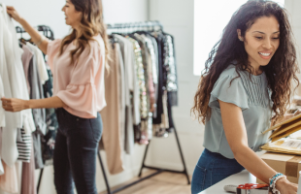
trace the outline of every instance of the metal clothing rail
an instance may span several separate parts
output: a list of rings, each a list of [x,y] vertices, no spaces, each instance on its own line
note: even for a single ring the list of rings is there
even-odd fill
[[[161,23],[158,21],[146,21],[144,22],[125,23],[113,24],[107,24],[107,30],[110,31],[122,33],[131,33],[137,31],[163,31],[163,27]]]
[[[124,185],[114,190],[111,190],[104,167],[100,153],[98,151],[98,156],[100,163],[103,175],[107,190],[107,194],[111,194],[116,193],[123,190],[135,185],[141,182],[159,174],[163,172],[167,172],[183,174],[185,175],[187,179],[187,183],[190,184],[190,180],[187,169],[180,143],[176,129],[175,127],[174,130],[177,146],[180,154],[181,160],[183,166],[183,170],[181,171],[168,169],[150,166],[146,165],[145,162],[147,156],[148,150],[150,143],[146,146],[144,154],[142,163],[138,177],[140,178],[136,181],[133,182],[126,185]],[[157,171],[147,176],[141,178],[142,173],[143,168],[152,169]]]
[[[140,179],[126,185],[124,185],[114,190],[111,190],[106,173],[104,167],[100,153],[98,153],[98,156],[100,163],[103,175],[107,190],[107,194],[113,194],[128,188],[150,178],[159,174],[163,172],[167,172],[183,174],[185,175],[187,179],[187,183],[190,184],[190,180],[186,166],[185,160],[183,154],[178,135],[176,128],[173,128],[175,135],[177,145],[181,159],[182,164],[183,166],[183,170],[175,170],[156,167],[146,165],[145,162],[151,141],[149,141],[149,143],[146,147],[144,153],[143,159],[140,170],[138,176]],[[143,22],[129,23],[121,24],[107,25],[108,32],[110,31],[120,33],[132,33],[136,31],[144,31],[148,32],[155,31],[162,31],[163,33],[163,26],[157,21],[146,21],[148,22]],[[157,171],[147,176],[141,178],[142,174],[142,171],[144,168],[149,169],[155,170]]]
[[[36,30],[37,30],[44,33],[43,34],[43,35],[48,38],[52,40],[54,40],[54,33],[52,29],[48,26],[44,25],[38,25],[36,28],[35,26]],[[22,27],[18,26],[14,27],[16,28],[16,32],[22,35],[21,36],[22,38],[23,33],[27,33]]]

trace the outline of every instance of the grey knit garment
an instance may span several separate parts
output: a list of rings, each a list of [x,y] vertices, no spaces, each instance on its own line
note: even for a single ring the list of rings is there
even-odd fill
[[[259,150],[260,146],[267,142],[269,134],[262,135],[262,132],[269,128],[272,115],[272,102],[270,99],[270,93],[267,84],[267,79],[264,72],[260,75],[256,76],[244,71],[239,72],[241,77],[236,78],[238,76],[234,65],[230,65],[227,69],[223,71],[213,87],[209,103],[209,107],[211,107],[212,113],[210,119],[206,121],[205,128],[204,147],[213,152],[219,153],[228,158],[234,158],[233,153],[227,141],[223,127],[219,103],[218,100],[225,102],[234,104],[242,109],[243,116],[247,133],[249,147],[255,151]],[[233,78],[235,78],[231,84],[230,83]]]

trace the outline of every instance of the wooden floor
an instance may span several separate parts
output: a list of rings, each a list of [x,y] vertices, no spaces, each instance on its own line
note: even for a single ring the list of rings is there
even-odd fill
[[[163,172],[149,179],[143,181],[138,184],[135,185],[117,193],[118,194],[189,194],[191,193],[190,189],[190,185],[187,184],[187,180],[185,176],[186,175],[173,173]],[[143,174],[144,176],[155,171],[147,171],[149,172]],[[127,183],[137,180],[137,178],[134,178]],[[113,190],[123,185],[120,185],[112,188]],[[102,192],[99,194],[106,194],[106,192]]]

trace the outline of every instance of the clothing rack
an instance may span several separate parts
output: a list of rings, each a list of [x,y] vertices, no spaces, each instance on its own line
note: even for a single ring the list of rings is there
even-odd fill
[[[54,40],[54,33],[50,27],[45,25],[37,25],[39,26],[35,27],[38,31],[43,33],[44,36],[51,40]],[[38,181],[37,186],[37,194],[39,193],[39,190],[43,174],[44,170],[44,167],[43,167],[40,172]],[[22,27],[18,26],[15,27],[17,33],[20,34],[21,34],[21,38],[23,38],[23,33],[27,33]],[[44,56],[45,58],[45,55]]]
[[[176,128],[174,126],[173,131],[174,131],[177,145],[181,159],[181,161],[183,166],[183,170],[174,170],[156,167],[150,166],[145,164],[145,162],[151,141],[149,139],[149,143],[146,146],[144,153],[143,159],[138,176],[140,179],[131,183],[122,186],[114,190],[111,190],[106,173],[104,167],[100,153],[98,151],[98,156],[102,171],[107,190],[107,194],[113,194],[128,188],[141,182],[159,174],[163,172],[167,172],[183,174],[185,175],[187,179],[187,183],[190,184],[190,180],[186,166],[185,160],[183,154],[178,135]],[[107,25],[108,32],[111,31],[119,33],[131,33],[137,31],[163,31],[163,26],[157,21],[146,21],[148,22],[143,22],[129,23],[121,24]],[[141,178],[142,174],[142,171],[144,168],[153,170],[157,171],[147,176]]]
[[[102,172],[107,190],[107,194],[113,194],[128,188],[150,178],[159,174],[163,172],[167,172],[183,174],[187,177],[187,183],[190,184],[190,180],[186,166],[186,165],[176,128],[174,126],[173,130],[175,134],[176,141],[180,156],[183,167],[183,170],[175,170],[156,167],[150,166],[145,164],[145,162],[151,141],[147,144],[144,152],[143,159],[138,176],[140,179],[138,180],[118,188],[114,190],[111,189],[105,170],[100,151],[98,151],[98,157]],[[137,31],[163,31],[163,26],[157,21],[149,21],[145,22],[128,23],[120,24],[108,24],[107,27],[108,31],[112,30],[112,31],[120,33],[129,33]],[[54,34],[50,27],[44,25],[40,25],[35,28],[39,31],[42,32],[44,36],[54,41]],[[142,174],[142,170],[145,168],[157,171],[147,176],[141,178]],[[38,194],[44,170],[42,167],[39,177],[37,187],[37,194]],[[21,34],[21,38],[23,33],[27,33],[25,30],[18,26],[17,25],[16,32]]]

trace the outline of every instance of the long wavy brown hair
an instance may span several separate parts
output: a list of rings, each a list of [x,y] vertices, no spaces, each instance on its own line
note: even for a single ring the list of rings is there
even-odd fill
[[[230,21],[224,29],[221,40],[217,42],[211,51],[209,57],[205,63],[205,68],[202,73],[196,94],[194,98],[194,105],[191,111],[198,119],[204,123],[206,120],[210,119],[211,113],[211,109],[208,105],[211,92],[215,83],[221,74],[233,61],[237,61],[235,68],[239,78],[240,76],[239,71],[247,71],[251,72],[252,67],[248,60],[248,55],[244,47],[244,44],[238,38],[237,29],[241,29],[241,34],[244,38],[246,32],[254,23],[259,18],[265,16],[273,16],[278,20],[280,27],[280,45],[268,65],[264,66],[260,66],[267,76],[268,88],[272,91],[271,98],[273,104],[272,111],[274,112],[273,123],[283,116],[290,101],[292,81],[295,80],[298,87],[299,83],[296,73],[300,71],[299,70],[296,60],[296,50],[292,38],[292,32],[286,11],[275,2],[264,0],[250,0],[240,7],[239,10],[234,13]]]
[[[109,54],[110,48],[108,38],[106,31],[106,27],[103,20],[103,9],[102,0],[70,0],[75,7],[76,11],[82,12],[82,16],[80,24],[81,36],[77,40],[77,47],[73,50],[70,53],[71,60],[71,64],[78,59],[80,55],[84,50],[86,46],[90,47],[89,41],[95,41],[93,37],[100,34],[103,40],[104,40],[106,57],[105,55],[106,62],[106,66],[108,65],[107,61],[109,58]],[[60,56],[64,52],[64,48],[71,43],[76,39],[76,31],[74,28],[71,33],[65,37],[62,41],[60,49]]]

